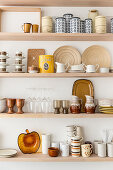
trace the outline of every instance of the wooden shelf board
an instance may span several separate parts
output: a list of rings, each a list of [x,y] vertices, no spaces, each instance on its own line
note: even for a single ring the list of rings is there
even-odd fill
[[[100,113],[90,114],[83,113],[77,114],[62,114],[46,113],[27,113],[19,114],[13,113],[15,114],[0,113],[0,118],[113,118],[113,114],[104,114]]]
[[[113,77],[113,73],[32,73],[34,74],[26,73],[0,73],[0,78],[71,78],[78,77],[82,78],[93,77]]]
[[[31,0],[33,1],[29,0],[15,0],[17,1],[13,0],[1,0],[0,3],[0,5],[5,6],[3,5],[8,6],[12,6],[10,5],[17,6],[21,5],[24,6],[70,6],[74,7],[72,6],[87,7],[109,7],[113,6],[113,0],[75,0],[71,1],[67,0]]]
[[[91,34],[85,33],[20,33],[16,32],[18,33],[4,32],[0,32],[0,41],[113,41],[113,34],[111,33],[102,34],[92,33]]]
[[[75,158],[71,156],[67,157],[63,157],[59,156],[57,157],[49,157],[48,155],[44,155],[40,153],[30,154],[23,154],[20,152],[19,151],[16,157],[8,158],[0,158],[0,162],[4,162],[2,161],[9,162],[102,162],[113,161],[113,158],[105,157],[106,158],[101,158],[96,155],[92,155],[92,156],[87,158],[81,157]]]

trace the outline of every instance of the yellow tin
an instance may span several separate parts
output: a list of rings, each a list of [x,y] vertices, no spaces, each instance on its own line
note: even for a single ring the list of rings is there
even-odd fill
[[[40,73],[54,73],[54,56],[52,55],[40,55],[39,58],[39,65]]]

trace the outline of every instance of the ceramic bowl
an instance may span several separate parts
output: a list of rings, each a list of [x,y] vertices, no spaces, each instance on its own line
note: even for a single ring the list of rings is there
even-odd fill
[[[0,106],[3,105],[1,106],[6,105],[6,99],[5,98],[1,98],[0,101]]]
[[[6,109],[6,105],[2,106],[0,104],[0,113],[4,112]]]
[[[58,157],[59,153],[59,149],[54,147],[50,147],[49,149],[48,147],[48,153],[50,157]]]

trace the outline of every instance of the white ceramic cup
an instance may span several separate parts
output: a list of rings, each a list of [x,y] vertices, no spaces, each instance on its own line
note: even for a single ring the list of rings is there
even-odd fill
[[[85,67],[85,71],[88,73],[93,73],[97,71],[99,67],[99,65],[97,63],[95,67],[95,65],[88,65],[83,67]]]
[[[51,145],[51,147],[54,147],[59,149],[59,142],[52,142]]]
[[[61,141],[60,144],[60,150],[62,153],[62,145],[66,144],[66,142],[65,141]]]
[[[76,128],[76,126],[72,125],[68,126],[66,126],[67,133],[68,132],[73,132]]]
[[[85,145],[81,145],[81,150],[83,158],[84,157],[90,157],[90,156],[92,153],[92,147],[91,146],[93,145],[89,144],[83,144]]]
[[[70,70],[74,71],[75,70],[81,70],[82,72],[83,68],[83,64],[79,64],[81,65],[74,65],[70,66]]]
[[[94,143],[94,152],[97,156],[98,154],[98,143],[102,143],[101,139],[99,142],[99,140],[95,140]]]
[[[106,143],[98,143],[98,156],[101,157],[106,157]]]
[[[48,149],[50,146],[50,134],[42,134],[42,154],[48,154]]]
[[[62,144],[62,151],[61,155],[64,157],[70,156],[69,155],[69,144]]]
[[[73,136],[75,137],[71,137],[71,146],[73,147],[74,145],[74,147],[82,145],[81,144],[81,140],[82,142],[83,138],[79,136]]]
[[[113,142],[107,144],[107,149],[108,157],[113,157]]]
[[[100,68],[100,73],[109,73],[109,68],[105,67],[106,68]]]

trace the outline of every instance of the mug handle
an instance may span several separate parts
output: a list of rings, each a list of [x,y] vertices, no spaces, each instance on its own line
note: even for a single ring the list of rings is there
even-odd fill
[[[65,65],[66,69],[65,67],[66,71],[68,71],[68,70],[70,66],[70,65],[71,64],[67,63]]]
[[[87,68],[85,64],[83,63],[82,62],[83,68],[83,69],[85,72]]]
[[[24,32],[24,25],[21,26],[21,27]]]
[[[98,70],[99,66],[99,64],[96,64],[96,72]]]
[[[90,152],[92,155],[93,151],[93,147],[91,143],[90,145]]]

